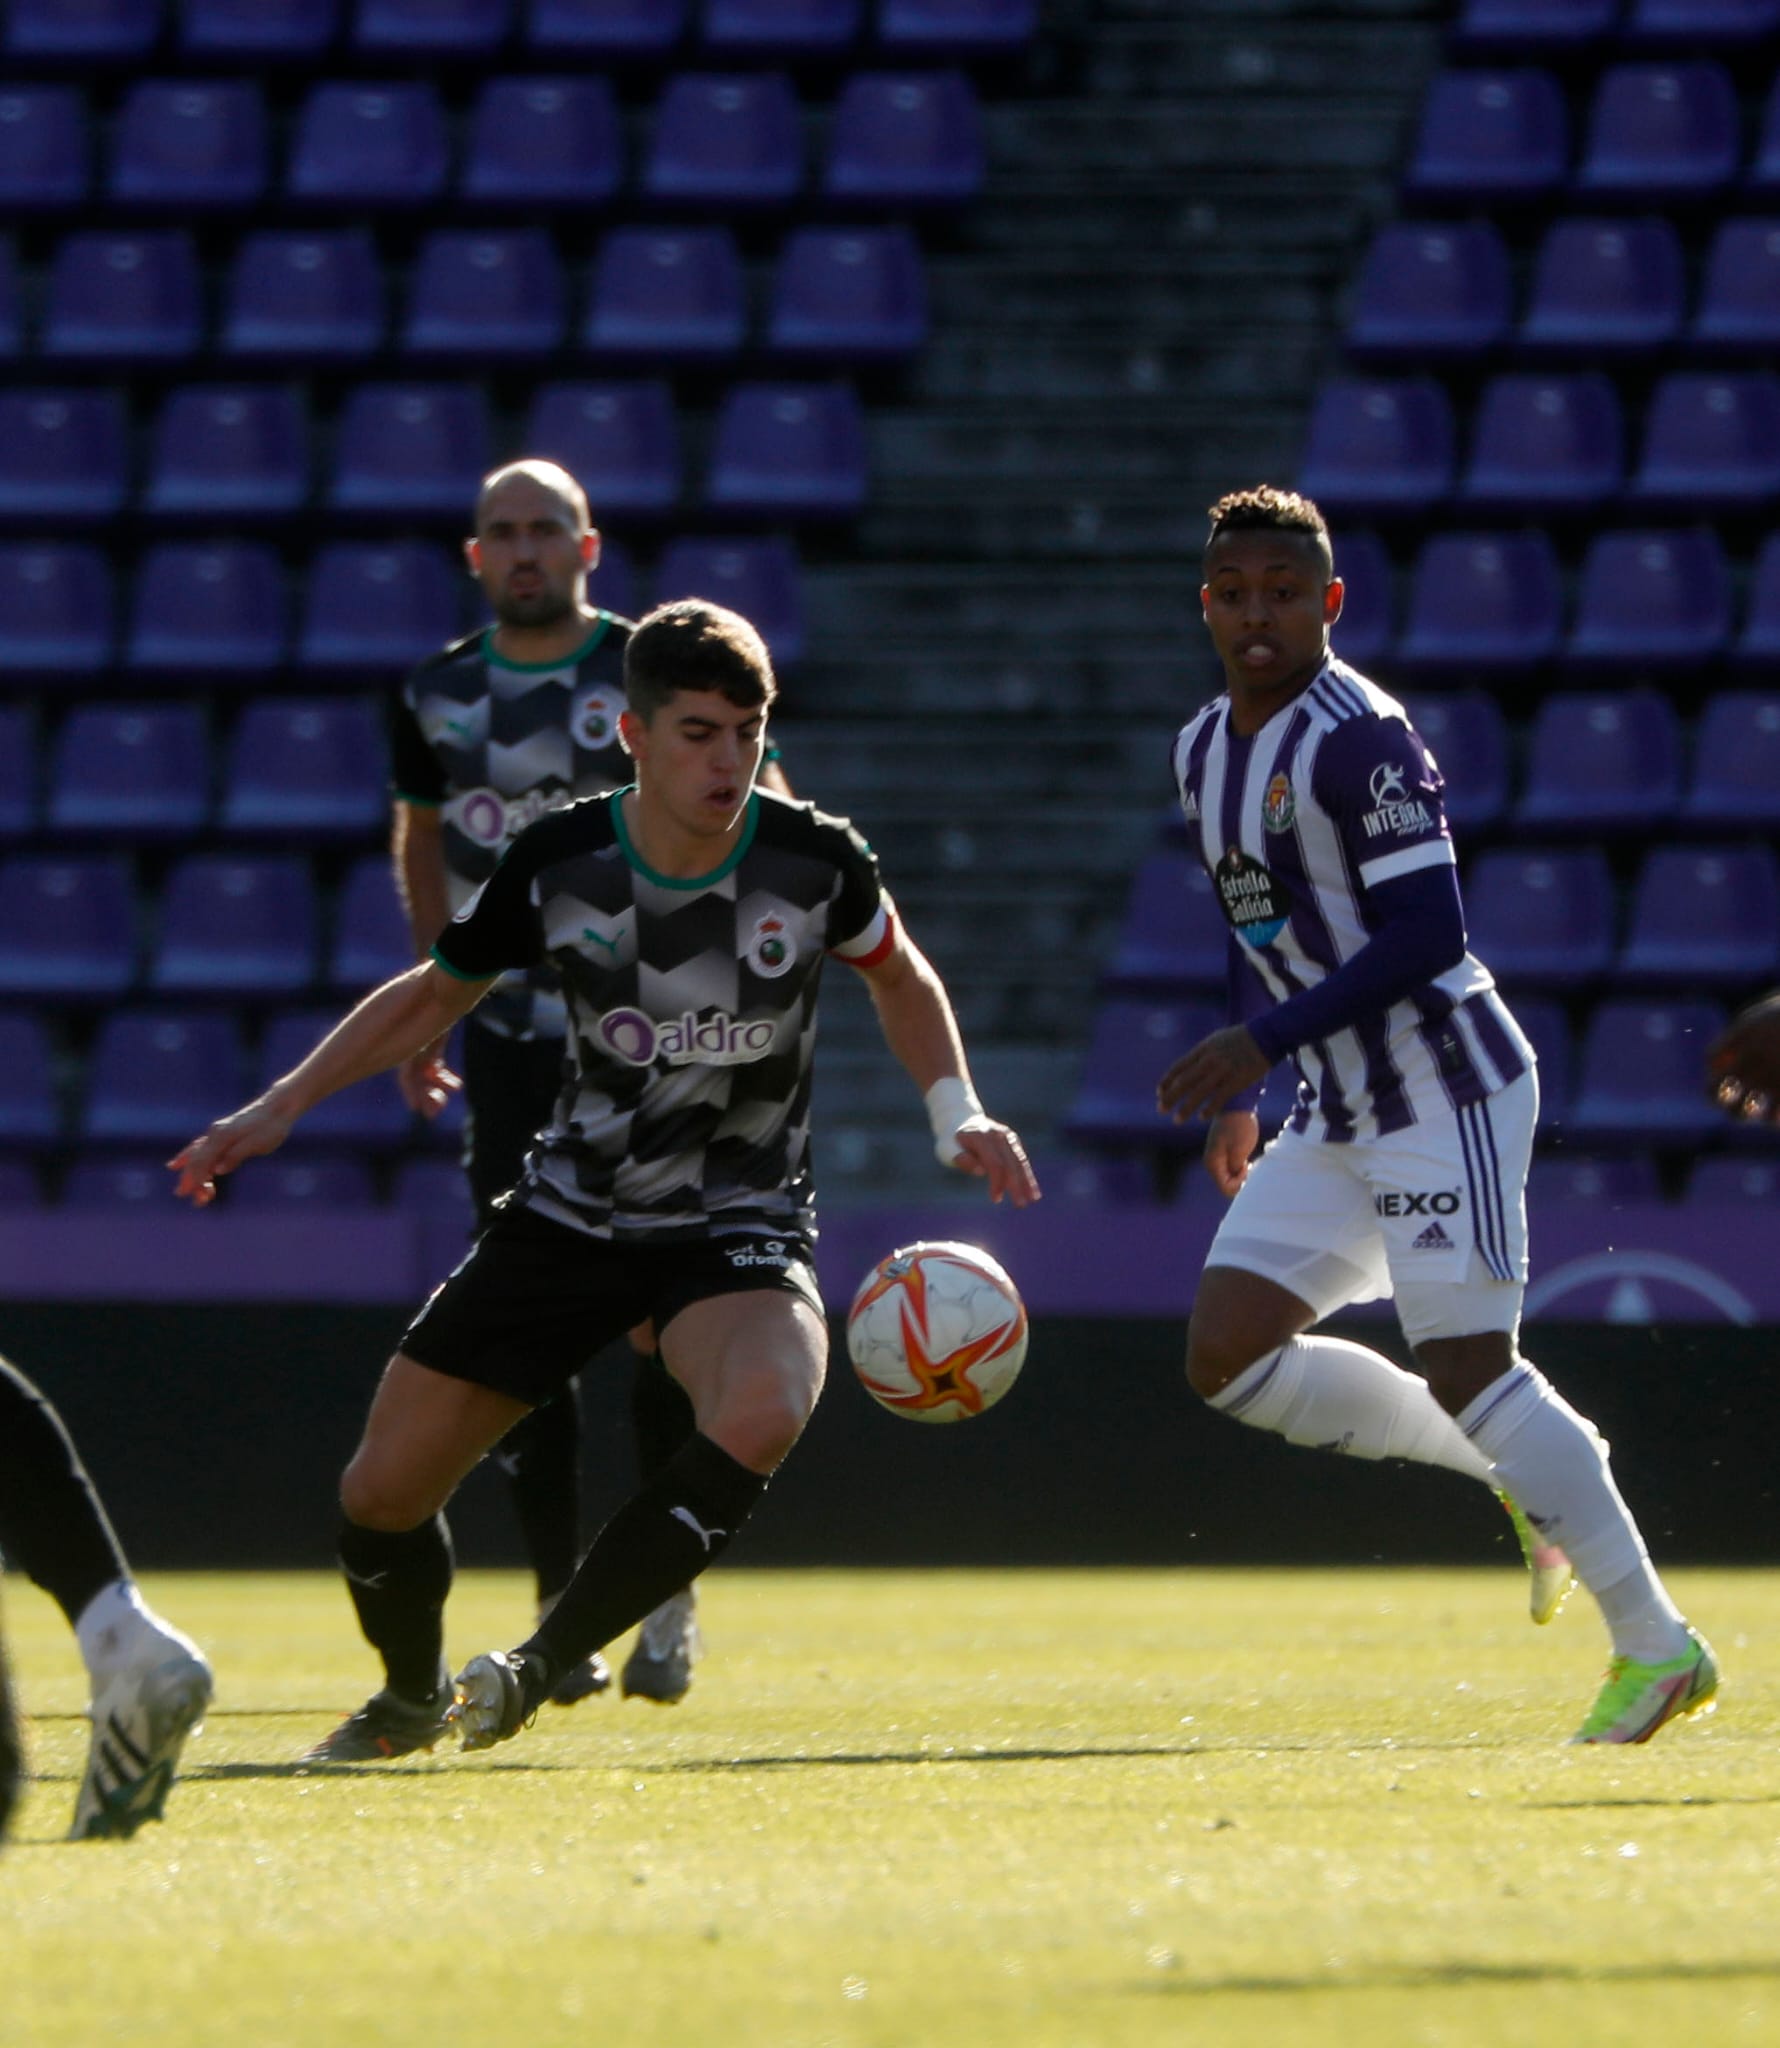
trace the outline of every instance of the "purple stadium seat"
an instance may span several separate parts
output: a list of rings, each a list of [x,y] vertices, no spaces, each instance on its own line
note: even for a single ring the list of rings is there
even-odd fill
[[[617,102],[605,78],[507,77],[491,78],[481,90],[471,115],[458,193],[465,199],[531,206],[581,206],[608,202],[624,182],[623,133]]]
[[[111,656],[115,632],[112,578],[107,556],[98,548],[82,544],[0,545],[0,671],[48,678],[90,674],[104,667]]]
[[[1714,62],[1634,63],[1608,67],[1595,89],[1576,185],[1587,193],[1622,199],[1671,201],[1720,191],[1735,177],[1741,153],[1740,120],[1735,89],[1727,70]]]
[[[116,118],[106,192],[113,204],[187,208],[242,207],[256,203],[266,191],[269,151],[266,109],[257,85],[244,80],[175,82],[149,79],[137,82],[125,97]]]
[[[1680,511],[1753,508],[1780,495],[1780,377],[1763,372],[1750,374],[1675,373],[1658,381],[1648,413],[1641,460],[1630,482],[1633,498]]]
[[[1523,351],[1592,357],[1607,351],[1634,356],[1669,344],[1680,332],[1685,295],[1685,264],[1677,231],[1667,220],[1652,218],[1625,220],[1566,218],[1555,221],[1540,243],[1526,312],[1516,338]]]
[[[1617,390],[1611,380],[1597,372],[1576,375],[1512,374],[1493,378],[1484,385],[1476,410],[1471,456],[1458,485],[1458,497],[1467,507],[1481,512],[1537,515],[1591,509],[1618,493],[1624,478],[1624,430]]]
[[[339,359],[369,354],[381,344],[385,325],[385,292],[374,241],[363,228],[322,232],[266,231],[244,237],[229,278],[219,346],[227,353],[241,356]]]
[[[1559,1153],[1535,1157],[1527,1177],[1527,1199],[1536,1223],[1540,1213],[1575,1207],[1611,1211],[1630,1206],[1656,1203],[1662,1201],[1661,1183],[1654,1160],[1647,1152],[1605,1157]]]
[[[446,549],[419,542],[334,543],[320,550],[310,570],[297,656],[303,669],[323,675],[356,675],[406,668],[436,651],[461,630],[460,575]]]
[[[1774,354],[1780,347],[1780,225],[1768,219],[1738,218],[1722,221],[1716,228],[1705,260],[1700,295],[1687,338],[1694,352]]]
[[[1632,46],[1661,46],[1695,50],[1707,44],[1727,48],[1756,43],[1780,30],[1780,0],[1628,0],[1627,16],[1620,30],[1621,40]]]
[[[1708,528],[1653,532],[1605,533],[1591,543],[1582,566],[1576,615],[1564,658],[1574,668],[1689,669],[1721,653],[1730,636],[1730,589],[1728,572],[1718,540]]]
[[[706,495],[709,506],[729,512],[778,517],[852,516],[864,506],[867,488],[864,412],[851,385],[836,381],[827,383],[743,383],[732,388],[722,401],[716,426]]]
[[[10,1011],[0,1014],[0,1142],[8,1145],[52,1143],[60,1134],[53,1056],[48,1030],[42,1018],[33,1013]]]
[[[413,966],[415,953],[407,918],[398,896],[389,858],[381,853],[357,858],[347,871],[339,891],[333,941],[327,963],[328,984],[343,991],[360,993]]]
[[[1599,1005],[1590,1020],[1584,1040],[1579,1088],[1568,1119],[1573,1132],[1605,1141],[1680,1144],[1696,1142],[1714,1133],[1719,1115],[1707,1101],[1701,1078],[1706,1052],[1724,1026],[1724,1012],[1715,1004],[1703,1002],[1664,1003],[1612,999]]]
[[[306,860],[288,856],[190,855],[175,863],[162,888],[158,940],[152,952],[148,981],[155,990],[181,994],[256,996],[292,993],[308,988],[317,969],[317,911],[313,881]]]
[[[1138,867],[1129,894],[1120,935],[1107,975],[1108,986],[1125,992],[1168,995],[1186,991],[1223,993],[1228,979],[1229,929],[1204,868],[1179,849],[1148,856]]]
[[[1445,783],[1443,801],[1447,819],[1465,845],[1472,833],[1494,828],[1507,816],[1510,746],[1507,724],[1496,698],[1476,690],[1420,698],[1410,707],[1412,721],[1438,764]]]
[[[830,200],[876,207],[959,206],[975,198],[983,186],[986,159],[981,117],[974,88],[964,73],[949,70],[933,72],[856,73],[843,87],[834,106],[822,176],[822,190]]]
[[[1372,514],[1424,512],[1451,492],[1454,469],[1454,426],[1452,406],[1442,385],[1426,377],[1380,380],[1337,379],[1323,384],[1312,410],[1299,485],[1327,511]]]
[[[800,566],[794,545],[783,535],[744,539],[683,537],[672,541],[663,552],[655,574],[657,602],[696,596],[713,600],[749,619],[766,642],[776,666],[794,663],[804,651],[805,629]]]
[[[1777,76],[1765,99],[1755,150],[1747,175],[1747,184],[1754,194],[1770,198],[1780,189],[1780,76]]]
[[[122,509],[128,488],[128,411],[124,392],[114,389],[39,389],[0,391],[0,517],[38,522],[111,517]]]
[[[562,340],[566,318],[563,276],[552,236],[545,230],[533,228],[498,232],[440,228],[427,236],[420,247],[407,316],[399,335],[402,349],[410,355],[494,357],[537,355],[552,351]]]
[[[35,718],[30,708],[20,704],[0,705],[0,839],[15,840],[31,837],[37,824],[37,754]]]
[[[362,53],[409,57],[475,56],[494,52],[505,42],[513,26],[514,0],[357,0],[348,46]]]
[[[681,464],[679,437],[672,387],[663,379],[628,382],[549,384],[538,387],[527,418],[524,443],[528,452],[559,462],[580,481],[599,520],[661,516],[673,508],[680,494]]]
[[[251,1170],[229,1177],[226,1196],[229,1209],[254,1212],[300,1210],[362,1210],[377,1206],[373,1178],[368,1163],[349,1154],[279,1155],[254,1161]]]
[[[78,205],[87,198],[91,181],[91,158],[85,100],[79,91],[69,86],[19,84],[0,91],[0,205],[8,211]]]
[[[14,244],[9,238],[0,237],[0,355],[19,355],[24,347],[23,297]]]
[[[331,701],[279,697],[256,701],[245,707],[228,747],[220,821],[224,831],[285,839],[308,836],[363,837],[379,830],[389,812],[388,767],[382,715],[370,699]]]
[[[1405,183],[1412,196],[1425,199],[1462,199],[1466,204],[1543,196],[1562,184],[1570,159],[1570,122],[1564,91],[1552,73],[1532,68],[1511,70],[1456,69],[1441,73],[1429,85]]]
[[[1524,993],[1517,989],[1510,992],[1509,1001],[1515,1019],[1535,1050],[1540,1098],[1539,1119],[1540,1129],[1547,1134],[1565,1121],[1574,1082],[1575,1051],[1566,1004],[1558,997]]]
[[[1780,667],[1780,534],[1770,534],[1759,549],[1750,576],[1744,626],[1732,652],[1735,666],[1764,674]]]
[[[256,681],[281,664],[286,651],[288,606],[282,563],[273,549],[257,543],[164,543],[147,550],[138,567],[124,661],[131,670],[210,681],[233,677]]]
[[[405,1159],[397,1167],[392,1181],[391,1204],[398,1209],[460,1221],[467,1235],[473,1224],[473,1208],[465,1174],[456,1160],[433,1157]]]
[[[1623,0],[1463,0],[1454,32],[1455,42],[1469,54],[1558,54],[1583,50],[1605,36],[1615,23]]]
[[[766,349],[781,357],[867,362],[899,359],[915,353],[926,341],[929,323],[924,273],[919,246],[907,228],[896,226],[860,229],[803,228],[788,236],[773,276],[765,337]]]
[[[972,58],[1014,55],[1028,48],[1038,31],[1038,0],[877,0],[877,38],[888,54],[901,58]]]
[[[188,838],[202,829],[210,815],[211,762],[204,711],[195,704],[107,703],[77,706],[62,723],[52,750],[47,822],[51,831],[144,838],[164,835]]]
[[[1345,589],[1342,613],[1333,635],[1335,648],[1342,658],[1363,669],[1385,656],[1392,642],[1395,618],[1394,573],[1390,554],[1376,535],[1360,528],[1340,535],[1337,568]]]
[[[1729,1156],[1699,1158],[1692,1168],[1684,1198],[1689,1206],[1730,1207],[1744,1213],[1773,1208],[1780,1199],[1780,1162]]]
[[[127,234],[100,231],[71,233],[56,249],[50,270],[40,349],[46,356],[87,359],[146,359],[180,357],[197,349],[203,335],[198,261],[191,237],[181,229]]]
[[[845,52],[859,36],[864,19],[864,0],[705,0],[702,25],[702,49],[721,58],[783,57],[792,59],[836,56]]]
[[[1175,1124],[1158,1113],[1155,1101],[1156,1084],[1169,1063],[1226,1022],[1222,1004],[1115,999],[1099,1005],[1078,1090],[1064,1122],[1067,1136],[1089,1144],[1199,1152],[1204,1143],[1203,1129]]]
[[[1483,851],[1471,862],[1463,889],[1471,949],[1506,986],[1571,988],[1605,973],[1611,965],[1615,942],[1613,880],[1605,856],[1597,847],[1559,851],[1496,848]]]
[[[650,199],[721,208],[780,204],[797,196],[804,178],[802,119],[796,95],[785,76],[770,74],[678,74],[669,80],[658,104],[640,178],[640,190]]]
[[[1390,223],[1378,231],[1364,261],[1347,330],[1347,344],[1356,353],[1384,358],[1468,358],[1489,350],[1504,338],[1509,327],[1511,289],[1508,254],[1499,232],[1486,221],[1451,224]]]
[[[448,138],[443,107],[432,85],[412,82],[376,85],[337,82],[314,85],[299,112],[287,173],[287,192],[292,199],[338,202],[362,209],[371,206],[420,205],[443,198],[448,170]]]
[[[306,1114],[298,1131],[305,1145],[391,1147],[404,1143],[416,1122],[406,1107],[393,1074],[383,1073],[345,1088]],[[268,1021],[261,1042],[256,1081],[262,1087],[294,1068],[339,1019],[332,1009],[305,1009],[273,1015]]]
[[[37,1209],[42,1203],[42,1190],[36,1166],[27,1158],[9,1157],[0,1159],[0,1209],[19,1211]]]
[[[133,872],[127,860],[115,856],[59,857],[26,853],[0,864],[0,995],[63,1000],[114,998],[130,987],[137,973],[137,913]]]
[[[1541,698],[1530,735],[1525,786],[1515,812],[1516,825],[1526,834],[1656,830],[1675,811],[1680,797],[1682,746],[1680,726],[1668,699],[1649,689],[1623,693],[1555,692]]]
[[[1619,984],[1687,989],[1724,988],[1771,982],[1780,967],[1780,868],[1765,845],[1656,847],[1646,855],[1634,892],[1629,932],[1614,973]]]
[[[598,560],[589,575],[589,598],[593,604],[621,617],[633,620],[640,618],[648,606],[640,594],[640,584],[634,560],[629,549],[610,535],[602,535]]]
[[[151,1151],[113,1153],[101,1150],[75,1158],[63,1178],[58,1206],[79,1211],[158,1211],[171,1214],[175,1209],[174,1180],[164,1163],[170,1146],[178,1136],[170,1130],[160,1147]],[[208,1119],[183,1125],[183,1136],[195,1136]],[[135,1104],[126,1112],[134,1118],[152,1113]]]
[[[1780,827],[1780,692],[1719,692],[1708,699],[1697,722],[1691,779],[1681,806],[1681,817],[1691,823],[1713,824],[1730,830],[1774,831]]]
[[[6,11],[4,39],[0,46],[8,54],[104,61],[140,58],[150,51],[162,30],[164,0],[62,0],[12,0]]]
[[[1542,661],[1556,649],[1562,629],[1562,580],[1555,552],[1543,532],[1438,535],[1424,545],[1415,564],[1406,626],[1398,646],[1399,657],[1420,670],[1437,673],[1522,668]]]
[[[681,230],[619,229],[604,237],[596,260],[588,310],[581,338],[590,349],[648,359],[702,359],[733,354],[743,345],[747,322],[744,278],[739,252],[729,229],[709,227]]]
[[[342,0],[183,0],[179,10],[177,44],[182,52],[255,64],[311,60],[322,55],[337,36]]]
[[[359,386],[350,393],[343,408],[337,436],[334,474],[325,496],[334,509],[388,517],[434,514],[462,521],[469,516],[481,478],[492,467],[486,399],[479,385],[415,383]]]
[[[281,515],[302,507],[309,488],[309,432],[300,392],[292,387],[206,385],[175,389],[164,404],[155,427],[143,505],[152,512],[200,517],[210,521]]]
[[[125,1009],[103,1018],[88,1063],[86,1097],[79,1116],[79,1132],[86,1140],[177,1146],[198,1135],[218,1116],[238,1106],[242,1093],[242,1062],[239,1026],[229,1012]],[[170,1200],[173,1179],[162,1162],[151,1162]]]
[[[526,18],[526,45],[531,51],[568,57],[619,60],[663,57],[672,50],[686,30],[690,0],[530,0]]]

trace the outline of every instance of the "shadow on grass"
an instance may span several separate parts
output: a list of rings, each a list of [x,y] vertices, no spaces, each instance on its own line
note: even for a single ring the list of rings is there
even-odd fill
[[[1737,1982],[1780,1980],[1780,1961],[1710,1963],[1654,1962],[1594,1968],[1563,1962],[1517,1964],[1459,1963],[1425,1967],[1272,1977],[1235,1977],[1158,1983],[1148,1979],[1138,1989],[1166,1997],[1199,1998],[1216,1995],[1299,1995],[1309,1992],[1411,1991],[1462,1986],[1570,1984],[1574,1985]]]

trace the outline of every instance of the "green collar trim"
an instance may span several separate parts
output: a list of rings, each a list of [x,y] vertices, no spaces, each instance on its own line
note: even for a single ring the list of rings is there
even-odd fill
[[[601,611],[589,635],[579,647],[559,659],[536,662],[520,662],[500,654],[495,647],[494,638],[497,628],[491,625],[483,630],[482,641],[483,659],[490,665],[521,673],[545,673],[571,667],[577,664],[593,651],[605,637],[611,623],[611,615]]]
[[[758,791],[750,792],[742,832],[734,848],[718,867],[702,875],[686,878],[668,876],[655,871],[641,856],[630,837],[623,809],[623,797],[637,787],[634,783],[612,793],[609,803],[617,839],[626,860],[637,872],[656,885],[673,890],[692,891],[707,888],[722,880],[736,868],[751,846],[758,824],[760,800]]]

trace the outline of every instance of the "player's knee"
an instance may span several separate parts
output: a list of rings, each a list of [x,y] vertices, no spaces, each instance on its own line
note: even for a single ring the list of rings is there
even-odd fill
[[[1187,1383],[1198,1397],[1209,1400],[1221,1393],[1269,1347],[1255,1345],[1243,1331],[1219,1327],[1196,1314],[1189,1321],[1186,1366]]]
[[[820,1390],[820,1377],[799,1372],[754,1375],[727,1388],[709,1419],[701,1418],[700,1428],[735,1459],[755,1471],[771,1470],[787,1455],[802,1433]]]
[[[384,1470],[362,1456],[356,1457],[343,1473],[339,1491],[341,1510],[349,1521],[362,1528],[389,1533],[402,1533],[421,1525],[437,1512],[439,1503],[423,1499],[415,1487],[401,1483],[400,1476]]]

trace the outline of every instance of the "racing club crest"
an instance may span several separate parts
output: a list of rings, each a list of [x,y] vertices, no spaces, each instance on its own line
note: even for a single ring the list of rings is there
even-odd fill
[[[600,751],[617,743],[618,719],[625,706],[625,699],[621,691],[609,685],[597,684],[580,690],[573,699],[569,724],[576,744],[586,751]]]
[[[1262,817],[1265,830],[1272,834],[1282,834],[1291,829],[1295,816],[1295,797],[1289,777],[1282,771],[1272,777],[1267,787],[1262,804]]]
[[[796,959],[795,941],[789,925],[783,917],[768,913],[756,921],[743,954],[750,969],[761,978],[778,978],[790,970]]]

